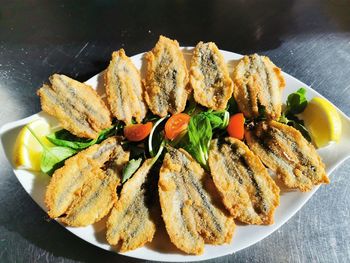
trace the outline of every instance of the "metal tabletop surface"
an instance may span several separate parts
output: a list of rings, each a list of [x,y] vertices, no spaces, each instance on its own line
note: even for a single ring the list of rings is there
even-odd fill
[[[130,0],[120,1],[40,1],[0,0],[0,125],[26,117],[41,110],[36,90],[53,73],[62,73],[83,81],[106,68],[112,51],[125,47],[129,56],[152,49],[160,34],[176,39],[184,46],[193,46],[199,41],[214,41],[222,49],[243,54],[257,52],[268,56],[286,72],[306,83],[326,97],[346,114],[350,116],[350,2],[346,0],[334,0],[324,1],[308,0],[227,1],[186,0],[166,1],[161,0],[145,1]],[[350,262],[350,161],[348,160],[333,172],[330,185],[321,187],[306,205],[291,219],[277,231],[262,241],[235,254],[215,259],[207,262]],[[87,243],[67,231],[54,221],[47,221],[45,214],[22,188],[1,152],[0,160],[0,262],[136,262],[140,261],[103,250]]]

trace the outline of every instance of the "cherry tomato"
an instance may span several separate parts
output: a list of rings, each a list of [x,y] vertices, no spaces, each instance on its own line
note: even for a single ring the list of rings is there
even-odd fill
[[[233,137],[238,139],[241,140],[244,138],[244,125],[245,119],[243,114],[242,113],[238,113],[230,117],[229,123],[227,127],[227,131],[230,137]]]
[[[124,136],[130,141],[140,141],[144,139],[149,135],[151,131],[153,126],[152,122],[148,122],[145,124],[135,124],[129,125],[124,127]]]
[[[179,113],[172,116],[168,119],[165,125],[165,135],[167,139],[172,140],[176,138],[180,133],[187,129],[189,122],[191,117],[187,114],[183,113]]]

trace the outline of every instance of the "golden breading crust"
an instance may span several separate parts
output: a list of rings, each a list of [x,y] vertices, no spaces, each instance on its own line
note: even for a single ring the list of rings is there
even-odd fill
[[[233,90],[233,84],[228,72],[227,66],[223,57],[215,43],[211,42],[205,43],[199,42],[194,50],[191,62],[190,77],[190,82],[194,92],[194,99],[202,105],[215,110],[222,110],[226,108],[228,100],[231,98]]]
[[[115,175],[109,175],[99,168],[96,168],[91,171],[92,175],[90,180],[86,182],[76,195],[66,212],[64,217],[60,220],[67,225],[72,226],[85,226],[98,221],[109,212],[117,198],[116,193],[116,189],[120,179]]]
[[[162,117],[166,116],[168,112],[174,114],[182,112],[185,107],[189,91],[187,87],[188,81],[188,74],[184,57],[181,51],[180,51],[178,42],[167,38],[163,36],[160,36],[159,40],[154,48],[144,56],[147,62],[147,73],[145,81],[145,99],[151,111],[156,115]]]
[[[111,121],[110,112],[102,100],[90,86],[63,75],[55,74],[50,77],[50,85],[45,84],[38,90],[37,94],[40,96],[42,109],[49,114],[57,118],[62,126],[64,128],[79,137],[90,138],[94,139],[97,138],[101,130],[111,127]]]
[[[94,145],[72,157],[68,159],[63,167],[55,171],[49,184],[46,191],[45,200],[48,210],[48,215],[52,218],[60,217],[65,224],[72,226],[84,226],[96,222],[109,212],[116,197],[115,192],[120,180],[121,167],[129,161],[129,153],[124,151],[116,137],[110,137],[98,145]]]
[[[250,224],[272,224],[274,221],[274,212],[279,203],[279,189],[260,160],[244,143],[237,139],[229,137],[221,140],[217,139],[212,141],[209,153],[209,164],[214,183],[219,191],[225,206],[230,212],[232,216],[243,222]]]
[[[159,186],[159,194],[163,220],[172,243],[181,250],[190,254],[199,254],[203,253],[204,247],[204,243],[213,244],[221,244],[230,242],[235,228],[233,217],[227,215],[215,198],[218,194],[211,178],[191,156],[186,151],[169,148],[160,171]]]
[[[268,57],[253,54],[248,56],[243,57],[235,68],[233,75],[233,79],[235,87],[233,92],[235,100],[236,100],[239,108],[246,118],[254,118],[259,116],[259,108],[265,107],[266,117],[270,119],[278,120],[281,114],[281,95],[282,91],[285,86],[285,81],[280,69],[272,63]]]
[[[154,220],[152,217],[152,210],[150,202],[147,198],[147,187],[145,187],[149,176],[153,175],[149,173],[153,163],[153,159],[148,159],[143,164],[133,176],[133,177],[126,182],[123,187],[119,198],[112,210],[107,222],[107,241],[112,245],[116,245],[121,242],[120,252],[124,252],[135,249],[142,246],[146,243],[152,241],[156,228]]]
[[[146,115],[147,108],[143,98],[144,94],[143,87],[139,71],[137,69],[132,62],[129,57],[125,56],[125,50],[121,49],[120,50],[112,53],[112,58],[105,74],[105,84],[108,102],[112,113],[117,119],[123,121],[127,124],[131,124],[133,116],[139,124]]]
[[[265,165],[275,172],[284,184],[289,188],[297,188],[303,191],[309,191],[316,185],[323,183],[329,184],[329,179],[326,174],[322,160],[311,143],[306,140],[299,131],[290,126],[273,121],[259,123],[252,131],[246,131],[246,140],[249,147],[262,161]]]

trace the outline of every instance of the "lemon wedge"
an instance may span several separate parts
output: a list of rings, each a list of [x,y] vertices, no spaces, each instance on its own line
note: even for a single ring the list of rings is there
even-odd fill
[[[338,142],[341,136],[342,129],[342,125],[340,117],[338,112],[336,108],[328,101],[320,97],[314,97],[308,104],[301,117],[304,121],[306,127],[310,133],[314,143],[318,148],[323,147],[327,145],[331,142]]]
[[[19,169],[25,169],[33,171],[40,171],[40,162],[43,149],[39,142],[37,140],[32,134],[28,128],[29,127],[36,135],[40,141],[44,144],[48,146],[53,146],[46,138],[46,134],[47,136],[50,132],[50,125],[43,119],[39,119],[30,123],[23,127],[18,136],[16,140],[14,152],[14,162],[15,166]]]

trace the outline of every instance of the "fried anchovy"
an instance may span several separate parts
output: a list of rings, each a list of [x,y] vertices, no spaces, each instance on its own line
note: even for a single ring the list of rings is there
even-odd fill
[[[166,116],[168,112],[174,114],[182,112],[185,107],[189,91],[187,90],[188,74],[184,57],[179,48],[179,44],[176,40],[172,40],[162,36],[160,36],[159,40],[154,48],[149,52],[145,56],[147,63],[147,69],[145,93],[145,99],[150,109],[154,114],[162,117]]]
[[[139,72],[132,62],[129,57],[126,56],[124,50],[120,48],[120,50],[112,53],[112,58],[105,74],[107,98],[111,111],[116,118],[123,121],[127,124],[131,124],[133,116],[139,124],[145,116],[147,109],[143,97],[143,89],[140,74]]]
[[[285,85],[285,81],[282,75],[281,70],[272,63],[268,57],[267,57],[255,54],[248,56],[244,56],[240,61],[236,67],[233,74],[233,79],[235,86],[233,94],[240,110],[246,118],[253,118],[258,117],[263,107],[265,109],[266,117],[269,119],[278,119],[281,114],[281,92]]]
[[[63,75],[54,74],[50,78],[51,85],[44,84],[36,93],[40,96],[42,109],[49,114],[57,118],[62,126],[64,128],[79,137],[92,138],[96,138],[101,130],[105,129],[111,126],[111,122],[110,113],[102,100],[91,87]]]
[[[216,139],[212,141],[209,154],[209,164],[214,183],[219,191],[225,206],[233,216],[243,222],[250,224],[272,224],[274,212],[279,203],[279,189],[275,183],[269,175],[267,170],[256,155],[250,151],[246,145],[238,139],[230,138],[226,138],[220,140]]]
[[[263,122],[257,125],[255,129],[246,133],[246,138],[248,145],[253,152],[259,156],[263,163],[276,173],[283,183],[289,188],[297,188],[303,191],[309,191],[316,185],[323,183],[329,183],[329,179],[327,176],[324,168],[325,166],[312,144],[306,141],[299,131],[290,126],[273,121],[269,122]]]
[[[107,240],[112,245],[117,245],[120,241],[121,243],[120,251],[123,252],[135,249],[152,240],[156,229],[156,225],[152,216],[152,205],[149,200],[147,200],[149,188],[147,186],[150,174],[150,170],[153,164],[153,159],[147,159],[142,165],[133,176],[133,177],[124,184],[119,198],[112,210],[107,222]]]
[[[120,174],[121,166],[125,164],[129,158],[129,153],[124,151],[115,137],[110,137],[98,145],[94,145],[72,157],[66,161],[63,167],[55,171],[46,192],[45,201],[48,208],[48,213],[51,218],[61,217],[63,222],[69,225],[76,226],[81,226],[91,224],[97,221],[107,214],[112,206],[115,195],[116,187],[120,180]]]
[[[190,81],[194,91],[194,99],[202,105],[215,110],[221,110],[226,108],[228,101],[232,95],[233,87],[232,81],[229,75],[228,70],[223,57],[214,42],[205,43],[199,42],[194,50],[191,62]]]
[[[226,214],[218,202],[214,199],[217,194],[215,187],[210,177],[201,167],[186,151],[170,148],[165,156],[160,173],[159,186],[159,192],[162,215],[168,233],[172,242],[180,249],[191,254],[199,254],[203,252],[204,247],[204,243],[215,244],[229,243],[232,237],[235,228],[235,224],[233,218]]]

